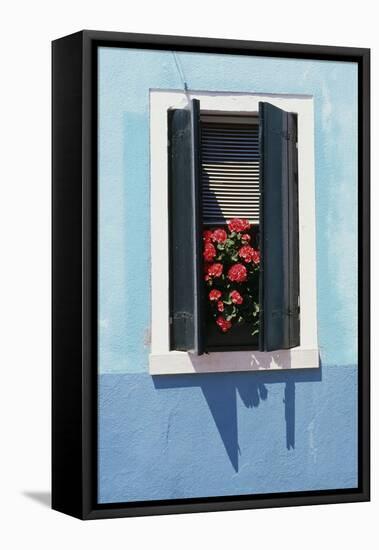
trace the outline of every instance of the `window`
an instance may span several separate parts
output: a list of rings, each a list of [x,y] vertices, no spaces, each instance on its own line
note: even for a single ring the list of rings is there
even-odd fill
[[[308,96],[265,96],[253,94],[238,94],[153,90],[150,96],[152,278],[152,342],[150,358],[150,373],[155,374],[182,372],[210,372],[272,368],[305,368],[318,366],[315,262],[315,231],[313,133],[313,99]],[[260,248],[261,260],[259,271],[259,333],[253,336],[244,322],[225,334],[209,323],[207,312],[207,288],[204,284],[202,235],[205,228],[223,227],[231,218],[249,219],[254,247]]]
[[[203,244],[208,251],[218,253],[219,260],[223,262],[224,274],[219,278],[211,278],[205,283],[205,317],[204,321],[205,339],[205,350],[210,351],[248,349],[258,349],[259,307],[259,266],[252,261],[251,254],[257,262],[259,258],[259,246],[260,191],[259,172],[260,151],[259,142],[259,117],[228,113],[220,114],[200,115],[200,142],[202,211],[203,233],[207,238]],[[247,270],[249,277],[248,283],[233,283],[227,279],[227,266],[237,243],[249,261],[240,260]],[[248,219],[250,230],[241,234],[243,238],[236,238],[222,242],[212,241],[213,234],[222,241],[229,233],[227,223],[234,219]]]
[[[242,124],[233,118],[232,123],[201,118],[201,101],[194,99],[187,108],[170,110],[168,114],[169,145],[168,152],[169,176],[170,248],[170,317],[171,331],[170,346],[172,350],[191,351],[200,354],[220,348],[231,349],[258,349],[262,351],[271,351],[296,347],[300,342],[298,230],[297,171],[297,127],[296,116],[265,102],[259,102],[258,124]],[[207,319],[208,289],[205,284],[202,254],[203,225],[226,224],[228,219],[240,216],[259,226],[259,235],[255,232],[250,237],[260,241],[261,257],[257,293],[259,285],[259,324],[257,342],[246,323],[231,327],[230,338]],[[220,278],[227,280],[226,272],[212,279],[216,285]],[[236,283],[238,290],[248,283]],[[243,260],[239,265],[246,269]]]

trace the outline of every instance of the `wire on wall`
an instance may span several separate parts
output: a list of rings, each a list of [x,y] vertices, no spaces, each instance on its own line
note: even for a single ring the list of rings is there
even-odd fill
[[[180,60],[176,52],[174,51],[172,52],[177,69],[181,80],[182,80],[183,86],[185,92],[188,92],[188,87],[183,70],[182,66],[181,65]]]

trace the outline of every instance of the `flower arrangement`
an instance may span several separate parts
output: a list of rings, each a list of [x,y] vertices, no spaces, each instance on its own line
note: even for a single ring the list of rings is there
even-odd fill
[[[223,333],[227,332],[235,325],[246,323],[250,326],[252,336],[259,332],[259,305],[258,298],[260,253],[257,245],[252,246],[257,240],[257,233],[247,220],[236,218],[229,221],[226,228],[216,228],[203,230],[203,239],[204,276],[209,315]]]

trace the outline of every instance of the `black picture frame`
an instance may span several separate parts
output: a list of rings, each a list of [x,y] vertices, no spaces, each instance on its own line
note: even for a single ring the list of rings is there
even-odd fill
[[[85,30],[54,41],[52,45],[52,117],[53,245],[52,330],[52,508],[81,519],[113,518],[117,517],[337,503],[370,500],[370,244],[370,50],[361,48],[308,45],[95,31]],[[358,266],[359,301],[358,316],[358,458],[359,482],[357,489],[348,489],[224,497],[198,498],[164,501],[151,501],[101,505],[96,502],[97,486],[97,184],[97,50],[99,46],[158,49],[320,60],[351,61],[358,63],[359,100],[358,201]]]

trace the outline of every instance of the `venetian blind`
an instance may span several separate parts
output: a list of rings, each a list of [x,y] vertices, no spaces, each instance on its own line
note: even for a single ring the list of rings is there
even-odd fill
[[[247,118],[222,116],[205,116],[201,123],[201,161],[203,222],[207,224],[221,224],[234,217],[247,218],[253,223],[259,223],[259,129],[257,121],[252,117]]]

